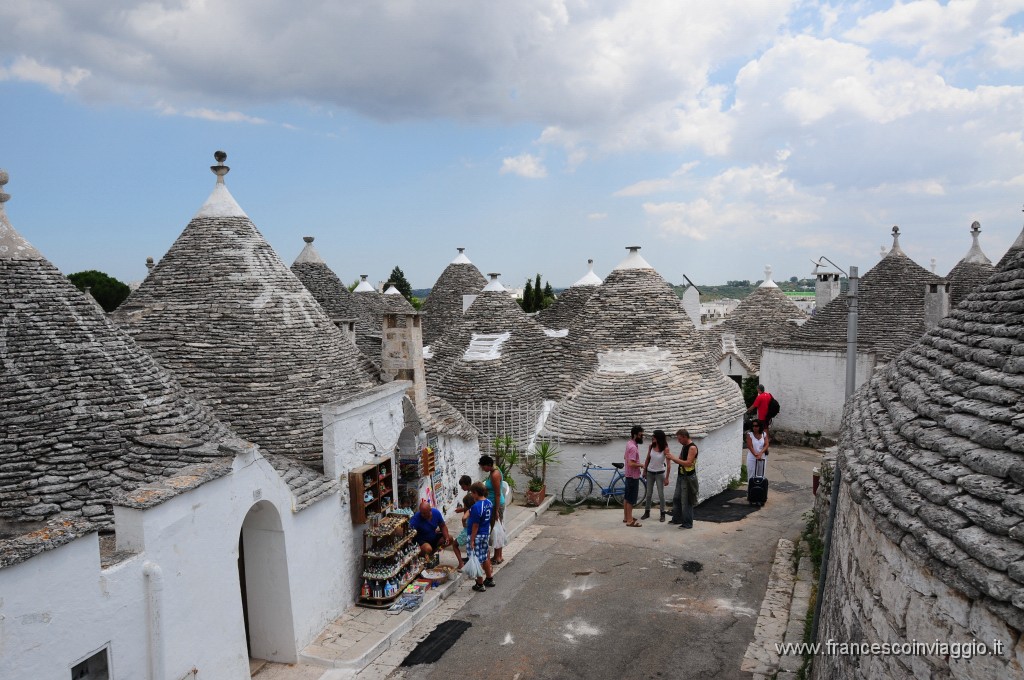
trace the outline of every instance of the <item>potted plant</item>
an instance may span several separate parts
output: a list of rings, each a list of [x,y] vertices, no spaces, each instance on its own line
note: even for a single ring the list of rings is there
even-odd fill
[[[544,441],[536,444],[528,465],[531,478],[526,495],[526,505],[531,506],[537,506],[541,504],[546,494],[546,473],[548,465],[557,464],[560,453],[559,449],[550,442]]]

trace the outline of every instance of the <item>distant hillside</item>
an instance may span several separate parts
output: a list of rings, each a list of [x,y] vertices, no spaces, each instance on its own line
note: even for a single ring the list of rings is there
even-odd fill
[[[760,280],[752,282],[744,280],[745,281],[730,281],[723,285],[698,285],[702,302],[706,302],[724,298],[743,299],[754,291],[763,282]],[[814,290],[814,281],[810,279],[803,279],[795,282],[789,281],[775,281],[783,292],[807,292],[813,294]],[[672,285],[677,295],[681,297],[687,286],[683,285]]]

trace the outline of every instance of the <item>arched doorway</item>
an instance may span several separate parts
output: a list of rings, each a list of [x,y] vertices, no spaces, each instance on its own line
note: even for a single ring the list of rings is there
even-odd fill
[[[251,507],[242,524],[239,539],[239,571],[243,618],[250,657],[294,664],[297,660],[287,563],[285,536],[277,509],[268,501],[260,501]]]

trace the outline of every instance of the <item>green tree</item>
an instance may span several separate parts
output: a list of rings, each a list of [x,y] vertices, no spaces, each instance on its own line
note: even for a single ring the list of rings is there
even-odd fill
[[[412,288],[400,267],[395,266],[390,275],[389,280],[406,299],[411,302],[412,297]]]
[[[757,395],[757,389],[759,382],[759,376],[754,375],[743,378],[742,390],[744,401],[748,409],[752,404]]]
[[[355,279],[353,283],[348,286],[348,291],[353,292],[360,282],[360,279]]]
[[[92,296],[107,313],[112,312],[127,298],[131,291],[128,285],[102,272],[95,270],[88,270],[71,274],[67,277],[79,290],[84,292],[88,287]]]
[[[534,286],[534,299],[532,311],[538,311],[544,308],[543,299],[543,290],[541,276],[538,272],[536,275]]]
[[[546,282],[543,290],[543,303],[542,308],[546,308],[552,304],[555,299],[555,295],[552,287],[549,281]]]
[[[536,311],[533,309],[534,301],[534,296],[532,283],[528,278],[524,288],[522,299],[520,304],[526,312]]]

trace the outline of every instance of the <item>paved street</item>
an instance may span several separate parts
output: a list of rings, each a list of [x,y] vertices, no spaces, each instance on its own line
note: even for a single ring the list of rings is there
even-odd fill
[[[410,680],[492,676],[503,678],[750,678],[739,670],[744,652],[752,637],[778,538],[796,539],[806,521],[801,515],[811,507],[811,470],[821,459],[812,449],[774,448],[768,470],[773,489],[767,506],[731,524],[704,522],[698,508],[696,528],[687,531],[657,521],[657,513],[639,529],[623,526],[620,509],[585,509],[563,515],[553,509],[538,519],[536,537],[499,571],[497,588],[473,596],[449,617],[473,624],[437,663],[397,669],[393,676]],[[401,642],[404,650],[430,631],[416,628]]]

